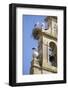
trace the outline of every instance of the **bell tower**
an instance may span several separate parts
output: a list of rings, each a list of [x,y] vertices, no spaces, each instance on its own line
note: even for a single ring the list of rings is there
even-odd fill
[[[53,73],[57,73],[57,33],[58,35],[57,31],[58,33],[57,22],[57,17],[55,16],[47,16],[45,19],[46,24],[47,22],[47,28],[37,27],[38,26],[34,27],[32,34],[35,40],[36,39],[38,41],[38,45],[37,49],[39,49],[37,51],[38,53],[36,57],[32,58],[31,66],[30,73],[33,74],[40,74]]]

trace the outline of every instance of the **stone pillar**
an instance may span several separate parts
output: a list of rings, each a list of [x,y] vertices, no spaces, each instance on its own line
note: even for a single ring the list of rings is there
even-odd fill
[[[42,67],[45,67],[47,65],[48,61],[48,43],[46,39],[46,38],[43,37],[43,56]]]

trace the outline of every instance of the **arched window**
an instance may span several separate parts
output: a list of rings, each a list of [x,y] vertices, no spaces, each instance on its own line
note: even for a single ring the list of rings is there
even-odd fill
[[[49,61],[51,65],[57,67],[57,47],[55,43],[54,42],[50,42],[49,45]]]

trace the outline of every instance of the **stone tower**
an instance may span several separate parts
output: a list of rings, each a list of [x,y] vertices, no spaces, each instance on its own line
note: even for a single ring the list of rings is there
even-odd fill
[[[35,40],[36,39],[38,42],[38,44],[37,51],[34,47],[33,49],[33,53],[31,65],[30,72],[30,74],[40,74],[53,73],[57,73],[58,72],[57,69],[57,36],[58,32],[57,23],[57,17],[55,16],[48,16],[45,18],[45,22],[46,22],[48,26],[47,25],[47,29],[40,27],[36,26],[36,28],[35,26],[32,33]]]

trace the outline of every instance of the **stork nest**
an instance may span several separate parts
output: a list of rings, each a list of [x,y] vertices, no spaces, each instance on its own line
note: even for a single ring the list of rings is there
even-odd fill
[[[38,40],[39,38],[42,34],[42,33],[41,29],[37,28],[34,28],[32,32],[32,35],[34,39]]]

